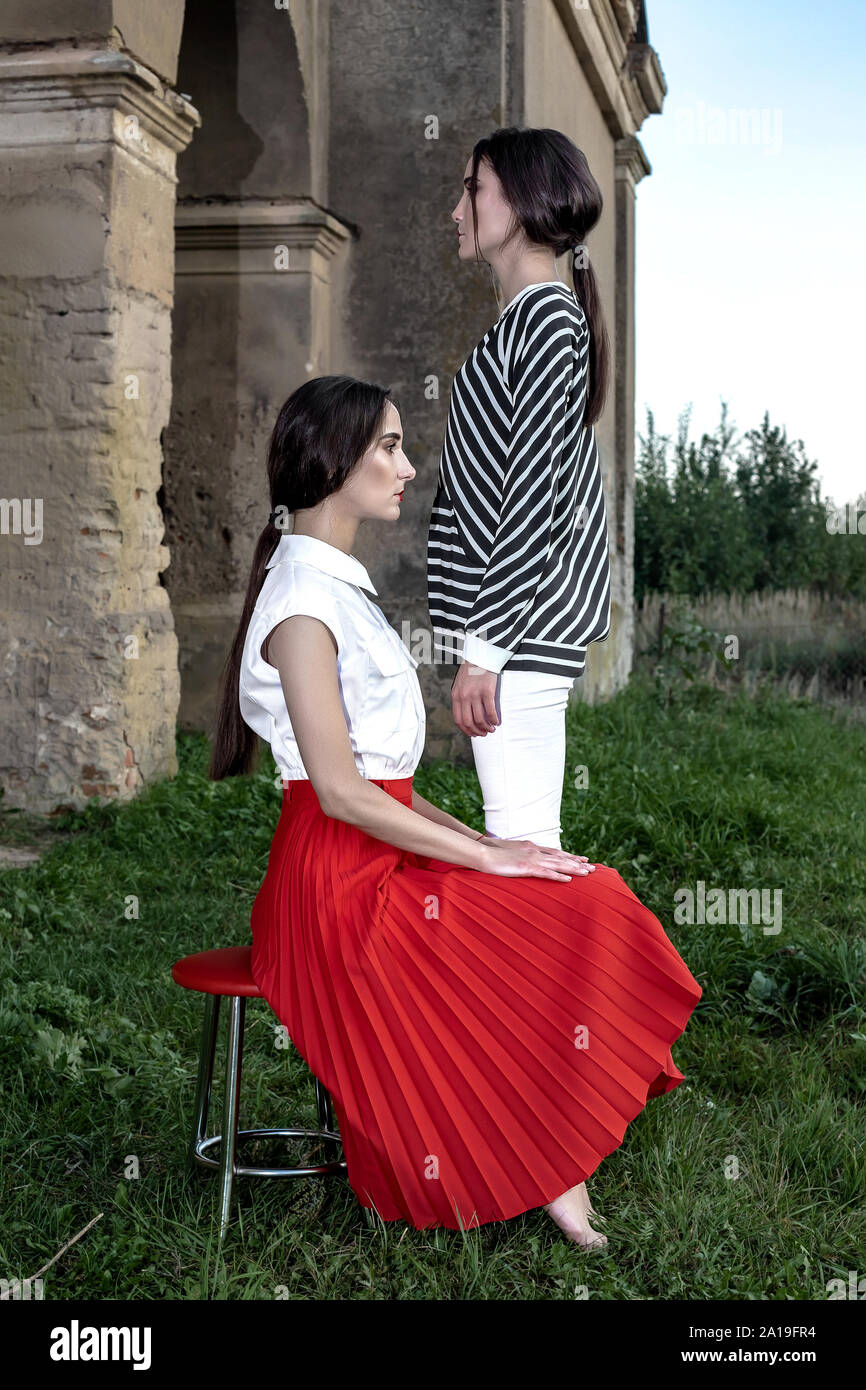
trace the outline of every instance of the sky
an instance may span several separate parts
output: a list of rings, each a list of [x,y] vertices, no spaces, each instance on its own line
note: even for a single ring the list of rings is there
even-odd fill
[[[807,458],[817,463],[822,495],[841,504],[866,491],[866,449],[859,412],[866,399],[866,255],[866,0],[751,0],[646,0],[650,42],[658,55],[668,88],[661,115],[649,115],[637,134],[653,169],[636,187],[636,433],[646,434],[646,407],[653,411],[656,431],[676,437],[678,416],[692,403],[690,439],[718,425],[722,398],[740,434],[759,426],[764,413],[792,439],[802,439]]]

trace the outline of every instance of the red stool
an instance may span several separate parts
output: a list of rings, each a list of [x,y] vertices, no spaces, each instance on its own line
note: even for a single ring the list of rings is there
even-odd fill
[[[186,956],[172,965],[171,976],[181,987],[206,994],[199,1061],[194,1123],[188,1158],[189,1169],[194,1172],[196,1164],[220,1172],[220,1242],[228,1227],[234,1176],[275,1177],[300,1177],[346,1173],[347,1164],[336,1157],[341,1142],[328,1091],[315,1077],[319,1129],[258,1129],[238,1130],[238,1124],[246,998],[262,998],[250,971],[251,950],[249,946],[209,950]],[[240,1165],[235,1161],[238,1140],[275,1137],[317,1139],[323,1141],[327,1162],[313,1166],[273,1167]],[[223,1112],[223,1134],[206,1137],[221,998],[231,999]],[[213,1158],[207,1151],[220,1144],[220,1159]]]

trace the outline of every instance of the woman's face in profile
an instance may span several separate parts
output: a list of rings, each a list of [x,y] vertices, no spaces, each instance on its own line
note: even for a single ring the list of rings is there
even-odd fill
[[[399,413],[391,402],[387,402],[384,417],[376,438],[339,491],[350,501],[353,514],[362,519],[395,519],[399,517],[401,496],[407,482],[416,476],[416,471],[404,453],[402,427]]]
[[[464,187],[460,200],[451,215],[458,228],[458,254],[461,259],[476,260],[473,226],[477,225],[478,241],[481,255],[488,260],[491,252],[497,252],[505,238],[512,218],[512,210],[504,196],[501,184],[493,169],[484,159],[480,160],[476,177],[475,193],[477,224],[473,224],[473,212],[469,189],[472,172],[472,160],[470,156],[464,171]]]

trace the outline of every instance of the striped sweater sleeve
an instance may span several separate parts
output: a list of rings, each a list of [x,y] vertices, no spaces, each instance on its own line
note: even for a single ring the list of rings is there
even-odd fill
[[[506,353],[511,355],[505,371],[512,399],[512,423],[504,473],[500,514],[486,570],[465,626],[463,659],[498,673],[510,659],[528,627],[536,593],[548,555],[555,498],[555,482],[563,449],[568,393],[574,371],[575,335],[571,321],[551,304],[524,302],[516,312]]]

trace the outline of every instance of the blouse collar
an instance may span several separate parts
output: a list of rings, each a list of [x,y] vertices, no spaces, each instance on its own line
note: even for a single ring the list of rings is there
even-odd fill
[[[557,280],[538,282],[532,282],[519,290],[502,310],[497,320],[497,324],[501,320],[505,313],[509,310],[526,294],[531,290],[536,289],[544,285],[556,286],[566,291],[571,298],[576,299],[576,297],[571,289],[564,281],[557,279]]]
[[[290,560],[301,561],[337,578],[366,589],[373,594],[377,593],[364,566],[357,558],[322,540],[305,534],[286,533],[281,536],[272,556],[267,563],[266,570]]]

